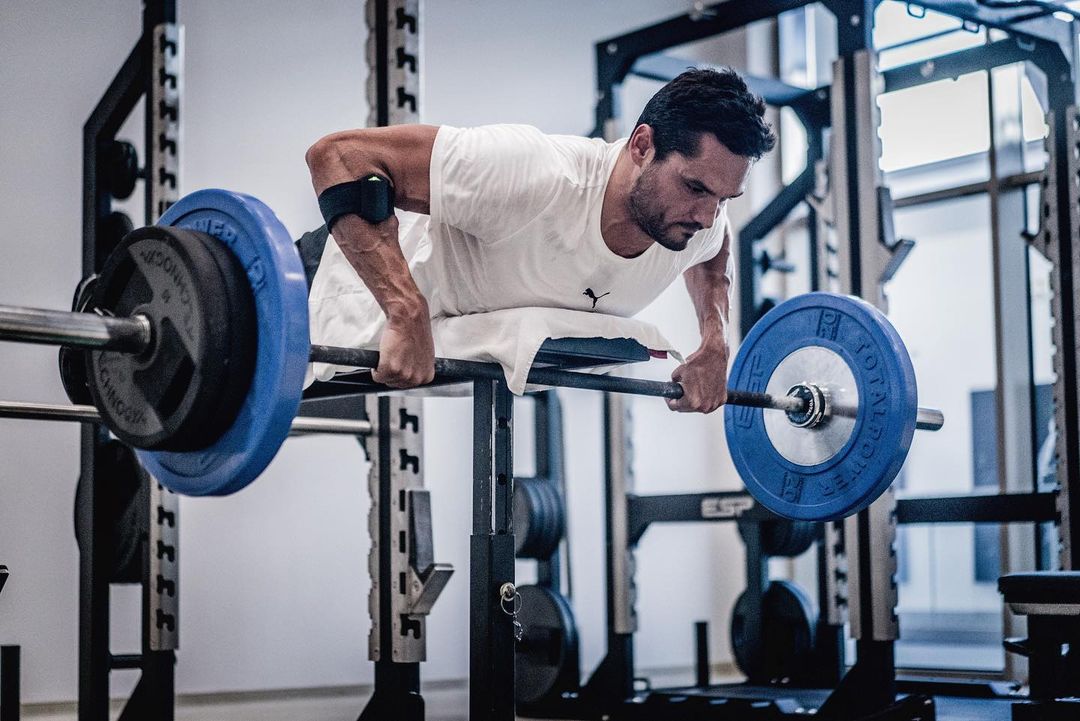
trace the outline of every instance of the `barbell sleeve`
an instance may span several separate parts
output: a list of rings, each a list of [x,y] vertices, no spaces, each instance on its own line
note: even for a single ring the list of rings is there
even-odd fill
[[[916,417],[916,429],[921,430],[925,430],[936,431],[941,429],[945,421],[943,412],[937,409],[922,407],[918,407]]]
[[[290,432],[295,435],[310,434],[335,434],[358,435],[369,435],[372,431],[371,423],[365,420],[299,416],[293,419]]]
[[[757,407],[765,409],[779,410],[791,413],[805,413],[807,403],[803,399],[792,396],[776,396],[766,393],[729,389],[727,403],[733,405]],[[918,407],[916,414],[916,429],[934,431],[940,430],[944,424],[944,414],[940,409]],[[831,406],[826,416],[856,417],[858,411],[856,407]]]
[[[15,341],[71,347],[137,353],[145,349],[151,342],[151,328],[149,320],[140,316],[125,318],[113,318],[90,313],[81,313],[0,305],[0,340]]]
[[[8,401],[0,401],[0,418],[101,423],[102,419],[97,409],[89,405],[69,405]],[[372,431],[371,423],[365,420],[298,416],[293,419],[290,432],[292,435],[322,434],[369,435]]]

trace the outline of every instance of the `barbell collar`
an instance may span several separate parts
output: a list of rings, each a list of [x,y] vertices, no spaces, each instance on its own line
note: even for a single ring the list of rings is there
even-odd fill
[[[148,347],[152,339],[152,332],[149,320],[145,317],[115,318],[89,313],[80,313],[0,305],[0,340],[102,350],[113,350],[128,353],[140,353]]]
[[[96,407],[88,405],[68,405],[24,402],[0,401],[0,418],[101,423],[102,419]],[[291,435],[326,434],[367,435],[372,432],[371,422],[364,420],[298,416],[293,419],[290,431]]]

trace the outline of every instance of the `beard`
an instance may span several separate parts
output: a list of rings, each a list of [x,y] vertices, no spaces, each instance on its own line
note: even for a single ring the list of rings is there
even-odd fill
[[[672,251],[686,250],[691,234],[701,228],[695,225],[691,231],[690,224],[668,224],[664,217],[664,209],[660,204],[654,191],[656,184],[654,180],[656,169],[650,164],[636,180],[628,196],[629,210],[634,221],[650,238],[661,246]]]

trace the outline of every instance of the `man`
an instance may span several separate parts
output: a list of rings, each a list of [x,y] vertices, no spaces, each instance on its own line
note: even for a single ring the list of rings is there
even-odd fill
[[[764,105],[733,70],[688,70],[663,87],[646,105],[629,139],[612,143],[578,137],[545,135],[531,127],[506,125],[462,129],[415,125],[345,131],[321,139],[306,153],[314,187],[339,252],[367,287],[352,306],[368,305],[378,319],[357,321],[369,325],[360,336],[379,343],[380,363],[373,379],[396,388],[414,387],[432,380],[434,353],[430,318],[530,306],[560,307],[628,316],[640,311],[682,273],[699,320],[702,343],[671,376],[685,388],[683,398],[667,401],[673,410],[710,413],[726,401],[727,329],[731,279],[726,201],[742,195],[751,164],[774,147],[775,137],[763,119]],[[405,244],[416,249],[410,264],[402,250],[394,207],[431,216]],[[327,292],[348,313],[351,301]]]

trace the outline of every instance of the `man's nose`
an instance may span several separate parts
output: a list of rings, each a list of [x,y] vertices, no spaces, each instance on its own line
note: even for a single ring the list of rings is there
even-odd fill
[[[692,217],[693,221],[704,229],[711,227],[716,218],[718,207],[718,203],[714,200],[708,199],[704,199],[696,203],[693,209]]]

